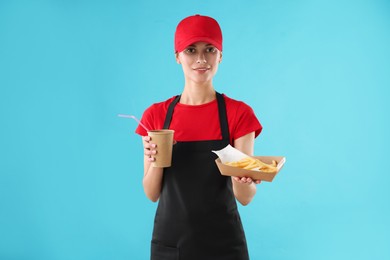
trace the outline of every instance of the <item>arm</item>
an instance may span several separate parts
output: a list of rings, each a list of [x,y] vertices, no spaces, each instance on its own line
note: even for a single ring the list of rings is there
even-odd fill
[[[144,191],[146,195],[151,201],[155,202],[159,199],[160,195],[162,182],[163,172],[163,168],[157,168],[150,165],[156,159],[152,156],[157,153],[156,144],[150,143],[151,139],[149,136],[142,137],[143,141],[144,153],[144,172],[143,183]]]
[[[259,181],[252,182],[254,181],[250,178],[232,177],[233,191],[236,198],[243,206],[248,205],[256,194],[256,188],[255,183],[257,184],[261,182]],[[254,145],[254,139],[256,133],[252,132],[235,140],[234,141],[234,147],[244,153],[249,155],[253,155]]]

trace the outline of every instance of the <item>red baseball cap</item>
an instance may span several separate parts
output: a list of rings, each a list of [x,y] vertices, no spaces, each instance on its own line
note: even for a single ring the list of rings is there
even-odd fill
[[[175,36],[175,52],[180,52],[190,45],[196,42],[200,42],[200,41],[209,43],[215,46],[218,50],[222,51],[222,34],[221,29],[217,21],[210,17],[197,14],[183,19],[178,25],[176,29]]]

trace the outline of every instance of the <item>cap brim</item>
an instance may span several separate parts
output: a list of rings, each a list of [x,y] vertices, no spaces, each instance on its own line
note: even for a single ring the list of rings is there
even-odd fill
[[[194,37],[186,40],[179,44],[181,45],[177,48],[176,52],[181,52],[190,45],[195,43],[198,42],[205,42],[211,44],[215,47],[220,51],[222,51],[222,44],[217,42],[212,39],[208,37],[201,37],[197,36],[199,37]]]

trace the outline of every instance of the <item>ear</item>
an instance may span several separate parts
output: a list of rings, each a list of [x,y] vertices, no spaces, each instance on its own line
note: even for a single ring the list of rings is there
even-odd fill
[[[177,52],[175,52],[175,58],[177,63],[180,64],[181,64],[179,57],[179,53]]]
[[[222,52],[220,52],[220,56],[219,63],[221,63],[222,59],[222,55],[223,57]]]

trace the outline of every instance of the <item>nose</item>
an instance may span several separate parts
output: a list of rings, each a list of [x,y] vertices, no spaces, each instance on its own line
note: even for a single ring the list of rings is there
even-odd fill
[[[197,61],[196,61],[198,64],[203,63],[207,63],[207,61],[204,54],[203,53],[199,53],[199,55],[197,57]]]

